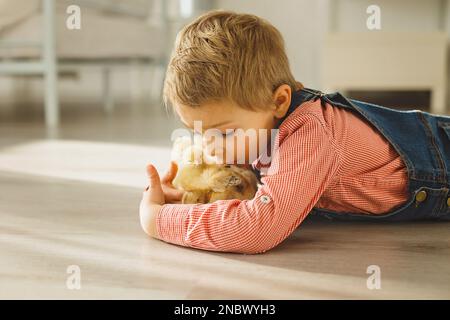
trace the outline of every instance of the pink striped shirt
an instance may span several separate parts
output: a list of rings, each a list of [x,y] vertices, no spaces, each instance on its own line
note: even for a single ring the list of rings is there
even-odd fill
[[[322,208],[340,212],[351,212],[369,214],[380,214],[385,213],[407,201],[407,173],[401,157],[382,135],[364,119],[350,111],[328,105],[321,106],[320,99],[314,102],[310,101],[304,103],[290,114],[279,126],[278,145],[278,154],[274,155],[266,175],[261,178],[262,185],[252,200],[225,200],[207,204],[167,204],[163,205],[156,219],[158,233],[161,240],[174,244],[207,250],[245,253],[249,254],[267,251],[286,239],[304,220],[313,207]],[[261,164],[258,160],[253,164],[258,168]]]

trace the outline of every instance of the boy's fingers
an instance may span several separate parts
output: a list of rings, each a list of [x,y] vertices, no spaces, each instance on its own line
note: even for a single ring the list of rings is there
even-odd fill
[[[156,169],[152,164],[148,164],[146,167],[146,170],[149,181],[150,187],[151,188],[156,184],[160,183],[159,175]]]
[[[176,201],[181,201],[183,197],[185,191],[177,189],[165,186],[164,184],[162,187],[163,189],[166,201],[172,203]]]
[[[163,204],[164,202],[164,195],[161,184],[160,180],[159,175],[156,169],[153,165],[149,164],[146,169],[147,169],[147,173],[149,181],[149,189],[150,199],[149,199],[151,202]]]
[[[173,160],[172,162],[171,160],[169,169],[166,173],[162,179],[162,183],[165,184],[171,184],[177,173],[178,168],[176,163]]]

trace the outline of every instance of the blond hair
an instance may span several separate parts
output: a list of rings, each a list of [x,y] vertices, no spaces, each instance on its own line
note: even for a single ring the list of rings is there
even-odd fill
[[[243,108],[255,110],[273,104],[272,96],[277,87],[283,84],[288,84],[292,90],[302,89],[303,85],[295,80],[290,70],[288,59],[285,52],[284,41],[280,32],[266,20],[250,14],[240,14],[230,11],[217,10],[208,12],[186,26],[178,33],[175,44],[167,70],[164,85],[163,96],[166,107],[170,104],[180,104],[193,107],[199,106],[206,102],[226,100],[231,101]]]

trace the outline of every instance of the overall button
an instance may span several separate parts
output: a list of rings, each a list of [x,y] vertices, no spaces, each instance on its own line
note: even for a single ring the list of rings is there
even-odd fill
[[[450,197],[448,197],[447,200],[447,206],[450,207]]]
[[[260,198],[261,202],[265,203],[266,204],[270,202],[271,201],[270,197],[266,195],[262,195]]]
[[[426,199],[427,195],[426,191],[422,190],[423,191],[418,192],[415,198],[417,202],[422,202]]]

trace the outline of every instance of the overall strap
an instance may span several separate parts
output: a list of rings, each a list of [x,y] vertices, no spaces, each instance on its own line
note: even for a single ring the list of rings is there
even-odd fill
[[[315,101],[319,98],[321,98],[324,94],[324,93],[318,90],[316,90],[308,88],[302,88],[302,89],[295,91],[292,92],[291,97],[291,102],[287,112],[285,116],[281,119],[280,119],[279,123],[276,128],[278,128],[285,119],[303,103],[310,100]]]

